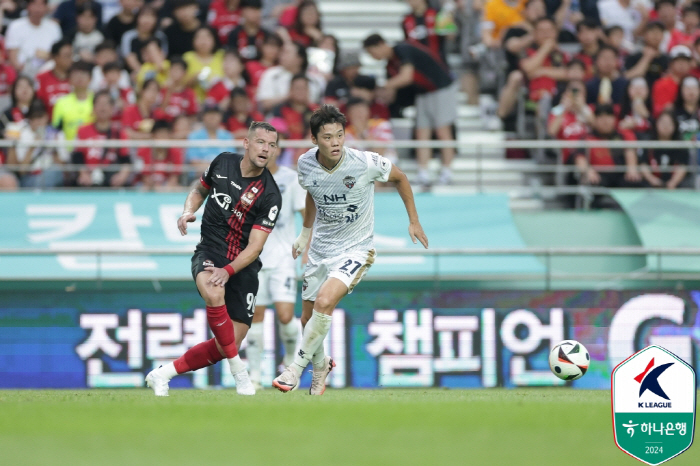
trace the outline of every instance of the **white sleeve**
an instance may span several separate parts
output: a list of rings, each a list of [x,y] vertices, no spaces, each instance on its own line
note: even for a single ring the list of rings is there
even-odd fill
[[[277,70],[273,69],[267,69],[261,76],[257,89],[255,99],[258,103],[259,101],[277,97],[275,94],[273,85],[274,81],[273,74],[275,74]]]
[[[367,151],[364,153],[367,159],[369,180],[374,181],[378,181],[387,182],[392,168],[392,164],[390,160],[376,153]]]
[[[302,186],[297,182],[292,184],[292,193],[293,211],[298,212],[305,208],[306,204],[306,192]]]
[[[9,50],[13,49],[17,49],[21,47],[21,38],[19,34],[19,30],[20,23],[13,21],[11,21],[7,29],[5,39],[5,48]]]

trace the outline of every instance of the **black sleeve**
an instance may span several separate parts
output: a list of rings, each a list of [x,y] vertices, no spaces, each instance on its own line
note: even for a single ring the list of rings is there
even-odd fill
[[[625,70],[629,70],[635,66],[636,66],[640,59],[641,59],[642,55],[641,53],[638,53],[627,56],[625,59]]]
[[[212,184],[212,179],[214,168],[219,165],[221,156],[222,157],[223,153],[221,153],[212,161],[207,169],[203,173],[200,179],[200,183],[207,189],[210,189]]]
[[[689,163],[689,151],[685,149],[675,149],[673,156],[673,160],[671,161],[671,165],[680,166],[687,166]]]
[[[409,64],[413,64],[413,56],[411,46],[407,44],[397,44],[394,48],[395,55],[398,57],[402,65]]]
[[[266,195],[264,201],[258,210],[253,226],[254,229],[258,229],[266,232],[267,233],[271,233],[275,226],[278,215],[282,205],[282,199],[278,189],[273,192],[271,192]]]

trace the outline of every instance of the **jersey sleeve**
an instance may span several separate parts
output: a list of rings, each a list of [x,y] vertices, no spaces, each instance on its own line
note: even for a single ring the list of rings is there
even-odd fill
[[[387,182],[392,168],[392,162],[388,159],[374,152],[364,152],[367,159],[368,169],[368,176],[370,181],[374,181]]]
[[[252,228],[255,229],[261,230],[267,233],[271,233],[275,226],[280,211],[282,206],[282,200],[279,192],[275,191],[265,196],[265,201],[259,209]]]
[[[305,208],[306,204],[306,192],[302,186],[297,182],[294,183],[292,183],[292,195],[293,207],[292,205],[293,211],[298,212]]]
[[[211,189],[212,182],[213,170],[219,162],[221,154],[215,158],[210,164],[208,168],[204,171],[200,179],[200,183],[207,189]]]

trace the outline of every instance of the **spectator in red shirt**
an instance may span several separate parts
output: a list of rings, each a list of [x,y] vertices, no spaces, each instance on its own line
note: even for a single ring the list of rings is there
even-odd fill
[[[621,105],[627,85],[627,81],[621,74],[619,70],[619,56],[618,51],[609,45],[604,45],[600,50],[596,58],[596,75],[586,83],[587,89],[587,103],[592,104],[611,104],[617,106]]]
[[[292,140],[299,140],[304,139],[308,136],[309,130],[309,121],[316,106],[311,104],[309,98],[309,79],[303,74],[296,74],[291,80],[288,100],[275,108],[272,112],[273,116],[282,118],[287,123],[288,129],[288,137]]]
[[[260,79],[264,71],[271,67],[275,66],[279,63],[279,58],[283,43],[282,39],[276,34],[269,34],[263,41],[260,51],[260,58],[257,60],[249,60],[245,62],[245,70],[248,76],[250,95],[254,96],[256,92]]]
[[[109,148],[80,146],[82,141],[121,140],[127,139],[126,135],[112,119],[114,108],[114,102],[108,91],[104,90],[98,92],[94,95],[93,102],[94,123],[79,128],[77,133],[76,148],[72,155],[72,164],[87,165],[78,172],[77,186],[104,186],[119,187],[128,185],[130,174],[130,160],[128,148]],[[120,169],[116,171],[107,169],[109,165],[121,165]]]
[[[227,49],[225,52],[222,65],[224,76],[213,84],[206,94],[205,105],[217,105],[221,111],[226,111],[229,107],[230,93],[235,87],[246,88],[246,81],[244,77],[244,67],[241,58],[236,49]]]
[[[71,87],[68,78],[68,71],[73,63],[73,48],[70,41],[64,39],[55,43],[51,49],[51,55],[55,64],[53,69],[41,73],[36,76],[37,86],[37,96],[44,104],[51,118],[54,105],[59,98],[71,92]]]
[[[689,48],[683,45],[679,45],[671,49],[670,56],[671,61],[666,75],[656,81],[652,89],[652,97],[653,113],[656,117],[664,110],[671,107],[677,95],[679,83],[682,79],[690,74],[692,59],[692,54]]]
[[[241,20],[240,4],[241,0],[214,0],[209,7],[207,18],[207,23],[215,29],[221,43],[226,43],[228,36],[233,29],[238,26]]]
[[[108,63],[103,67],[104,83],[103,89],[108,90],[115,103],[115,112],[112,119],[116,121],[121,121],[124,109],[128,106],[135,104],[135,96],[133,90],[130,86],[123,87],[122,74],[123,70],[121,65],[117,62]]]
[[[192,117],[198,113],[198,105],[195,93],[193,89],[186,86],[187,78],[187,63],[180,57],[176,56],[171,59],[169,73],[167,82],[161,91],[160,102],[161,117],[169,123],[177,116],[181,114]]]
[[[427,0],[408,0],[407,2],[411,8],[411,12],[404,17],[402,23],[403,32],[406,40],[412,40],[420,43],[432,50],[435,55],[440,56],[445,62],[444,37],[437,34],[436,29],[436,25],[438,14],[436,10],[430,7]]]
[[[24,120],[28,111],[35,99],[34,85],[30,77],[20,75],[14,83],[11,89],[11,104],[9,108],[5,110],[0,118],[0,136],[9,139],[15,139],[19,136],[17,124]],[[14,134],[7,134],[9,124]]]
[[[286,31],[291,41],[300,43],[306,47],[317,46],[323,37],[321,22],[321,17],[315,2],[311,0],[304,0],[298,6],[294,24]]]
[[[667,50],[670,50],[677,45],[684,45],[688,47],[692,47],[695,40],[700,36],[700,32],[699,28],[700,24],[700,8],[693,4],[683,7],[681,19],[683,26],[683,30],[675,29],[671,32],[670,39],[667,46]]]
[[[638,169],[636,150],[632,148],[618,149],[610,149],[604,144],[599,147],[590,148],[588,157],[585,149],[580,149],[574,154],[572,162],[576,165],[582,181],[587,184],[608,187],[625,187],[638,186],[641,180],[641,176]],[[600,104],[595,108],[592,132],[583,139],[587,141],[636,141],[634,134],[628,131],[617,131],[616,126],[617,121],[613,106],[608,104]],[[610,170],[615,167],[625,167],[624,173]]]
[[[573,81],[568,83],[567,87],[562,96],[560,104],[552,108],[549,115],[547,127],[547,132],[550,137],[561,140],[581,140],[589,133],[593,120],[593,113],[590,107],[586,103],[586,90],[583,81]],[[563,160],[568,160],[571,153],[571,149],[565,147],[562,151]]]
[[[633,131],[637,139],[646,140],[650,138],[651,122],[651,111],[649,107],[649,88],[645,79],[641,77],[637,77],[630,81],[621,105],[619,114],[620,118],[618,125],[619,130]]]
[[[228,46],[238,49],[239,53],[244,60],[255,60],[259,58],[261,46],[269,32],[262,28],[261,24],[262,20],[262,13],[261,15],[262,4],[261,0],[241,0],[241,13],[242,23],[232,30],[227,39]]]
[[[641,161],[640,170],[647,185],[651,187],[674,189],[678,187],[688,187],[690,180],[687,176],[688,171],[689,153],[686,148],[655,148],[647,150],[647,156]],[[658,141],[681,141],[681,136],[672,113],[664,110],[655,121],[653,140]]]
[[[11,101],[11,88],[17,78],[17,72],[11,65],[5,61],[4,53],[0,49],[0,108],[4,107]]]
[[[146,188],[154,190],[170,190],[179,186],[179,178],[182,173],[182,168],[184,157],[184,151],[180,148],[157,148],[143,147],[138,149],[138,156],[144,164],[144,169],[142,173],[142,178],[143,184]],[[151,132],[152,141],[162,141],[171,139],[171,128],[169,123],[164,120],[156,120],[153,125]]]
[[[557,81],[567,79],[567,71],[565,67],[568,58],[558,49],[557,40],[558,31],[553,18],[546,17],[538,20],[535,25],[534,38],[534,46],[526,50],[527,58],[520,60],[520,66],[529,81],[530,99],[537,102],[546,94],[551,95],[555,94]]]
[[[144,83],[142,88],[138,94],[136,104],[128,106],[124,110],[122,118],[122,126],[129,139],[149,139],[154,120],[156,108],[160,92],[160,87],[154,79],[148,79]]]
[[[247,93],[244,89],[238,87],[231,90],[229,101],[229,108],[224,117],[225,125],[226,129],[233,134],[234,138],[238,139],[246,137],[250,124],[254,121],[261,121],[264,119],[263,115],[256,111],[252,102]]]

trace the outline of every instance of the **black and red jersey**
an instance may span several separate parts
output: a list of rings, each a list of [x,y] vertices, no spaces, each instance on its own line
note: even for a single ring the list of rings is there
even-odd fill
[[[270,33],[261,28],[253,35],[249,35],[243,26],[239,25],[231,31],[228,37],[228,46],[237,49],[241,57],[244,61],[251,60],[256,60],[260,58],[260,53],[262,45],[269,34]]]
[[[422,44],[430,49],[434,54],[438,56],[445,62],[444,47],[444,36],[438,35],[435,28],[438,14],[436,10],[428,8],[423,15],[419,16],[414,13],[407,14],[403,19],[402,26],[406,40],[411,40]]]
[[[247,246],[251,229],[258,229],[270,233],[274,227],[282,204],[280,191],[271,173],[266,168],[260,176],[247,178],[242,176],[240,167],[242,156],[225,151],[215,158],[200,179],[201,184],[210,191],[205,206],[201,224],[201,239],[196,251],[204,250],[217,254],[233,261]]]
[[[393,47],[394,54],[392,58],[387,61],[387,76],[390,78],[396,76],[399,72],[402,65],[409,64],[413,65],[414,71],[413,82],[413,86],[418,93],[423,93],[430,92],[445,88],[451,85],[452,81],[448,68],[442,61],[439,56],[435,55],[431,50],[421,44],[414,42],[402,42]]]

